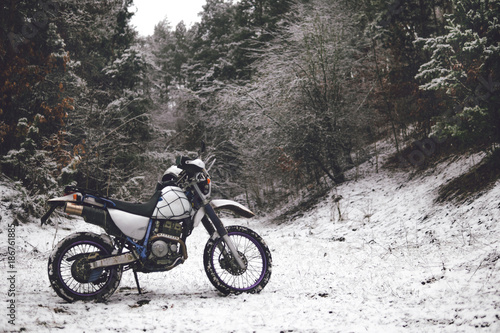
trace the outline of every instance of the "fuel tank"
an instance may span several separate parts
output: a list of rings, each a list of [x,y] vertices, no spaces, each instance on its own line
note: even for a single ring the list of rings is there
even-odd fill
[[[180,220],[191,216],[192,206],[187,197],[180,187],[173,186],[168,186],[164,188],[163,187],[161,195],[159,199],[156,207],[151,218],[155,219]]]

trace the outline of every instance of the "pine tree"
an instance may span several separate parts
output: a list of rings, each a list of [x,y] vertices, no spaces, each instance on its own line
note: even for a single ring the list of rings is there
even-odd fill
[[[0,160],[3,172],[20,181],[25,189],[26,196],[23,200],[23,214],[18,217],[26,218],[25,214],[40,216],[43,212],[46,199],[58,189],[58,178],[74,157],[67,150],[67,143],[65,139],[66,121],[69,113],[74,109],[72,98],[68,96],[65,89],[74,82],[74,75],[68,67],[69,59],[64,43],[57,31],[56,25],[52,22],[45,25],[32,40],[17,46],[18,52],[10,48],[5,54],[7,71],[2,71],[7,84],[3,87],[13,93],[10,100],[3,104],[2,115],[8,115],[1,120],[6,125],[16,120],[15,126],[8,126],[9,140],[4,140],[2,147],[9,149]],[[17,72],[10,72],[15,68]],[[17,86],[22,88],[12,89]]]
[[[421,38],[417,42],[423,49],[431,54],[431,60],[421,66],[416,78],[422,81],[421,89],[431,91],[440,91],[445,97],[445,106],[435,128],[436,134],[442,137],[450,136],[459,138],[463,143],[488,146],[491,142],[500,142],[500,100],[498,92],[500,88],[500,44],[500,27],[498,15],[500,11],[500,1],[496,0],[491,1],[455,0],[454,5],[454,12],[446,17],[446,34],[431,38]]]

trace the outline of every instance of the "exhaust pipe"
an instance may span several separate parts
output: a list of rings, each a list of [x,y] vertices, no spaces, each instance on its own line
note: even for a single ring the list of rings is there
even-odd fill
[[[86,222],[98,225],[101,225],[107,221],[110,217],[107,211],[101,208],[97,208],[89,206],[86,206],[68,202],[65,207],[65,212],[72,215],[82,216]]]
[[[116,235],[120,235],[121,231],[116,227],[109,214],[105,209],[86,206],[68,202],[66,203],[64,211],[71,215],[83,216],[85,222],[93,224],[101,227],[109,233]]]

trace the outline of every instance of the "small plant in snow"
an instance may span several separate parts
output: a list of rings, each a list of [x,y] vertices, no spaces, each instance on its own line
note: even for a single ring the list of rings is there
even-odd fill
[[[337,211],[338,215],[338,221],[340,221],[344,220],[340,207],[340,201],[344,198],[340,195],[334,194],[332,197],[332,199],[334,207],[332,213],[332,221],[334,221],[335,211]]]
[[[375,212],[372,202],[372,200],[368,200],[367,202],[367,206],[366,207],[362,209],[363,215],[363,221],[366,220],[369,224],[371,218]]]

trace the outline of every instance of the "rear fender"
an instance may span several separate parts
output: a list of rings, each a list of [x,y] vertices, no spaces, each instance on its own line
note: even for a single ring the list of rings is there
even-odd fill
[[[80,201],[82,197],[81,193],[73,193],[61,197],[53,198],[48,200],[48,203],[50,207],[48,211],[42,216],[41,221],[41,225],[44,225],[57,207],[63,206],[68,202],[76,202]]]
[[[82,196],[82,194],[78,193],[73,193],[71,194],[70,194],[60,197],[49,199],[48,202],[50,205],[61,204],[68,202],[77,202],[81,200]]]
[[[221,199],[211,200],[210,205],[216,210],[220,210],[222,209],[229,210],[236,214],[246,218],[250,218],[256,215],[252,211],[243,205],[237,202],[231,200]],[[205,208],[201,207],[196,213],[193,218],[193,227],[197,227],[206,213]]]

